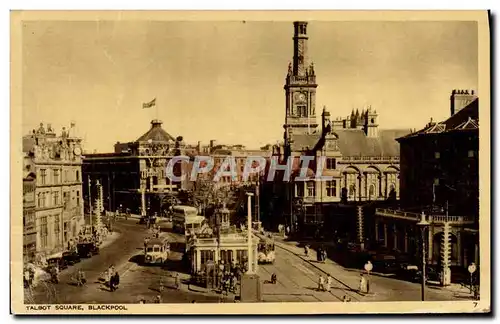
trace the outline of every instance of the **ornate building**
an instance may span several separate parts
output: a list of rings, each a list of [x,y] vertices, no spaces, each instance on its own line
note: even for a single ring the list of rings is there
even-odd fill
[[[82,156],[81,139],[78,135],[76,124],[72,123],[68,131],[64,126],[60,136],[56,135],[50,124],[45,128],[42,123],[37,130],[33,130],[32,134],[23,137],[24,169],[25,184],[29,187],[28,180],[33,178],[35,182],[34,194],[35,202],[35,214],[33,219],[30,206],[25,206],[25,244],[29,252],[29,258],[33,258],[33,227],[36,234],[35,258],[43,258],[62,251],[69,240],[77,236],[84,221],[83,216],[82,181],[81,174]]]
[[[293,225],[297,223],[308,224],[322,224],[325,204],[345,202],[360,202],[386,200],[391,192],[394,197],[399,198],[399,146],[395,139],[409,133],[409,129],[382,130],[378,128],[378,115],[375,109],[368,107],[359,114],[359,109],[346,118],[330,120],[330,114],[324,107],[321,116],[321,124],[317,123],[316,104],[316,90],[317,86],[316,73],[313,63],[308,63],[308,38],[306,22],[294,22],[294,52],[293,63],[290,63],[285,81],[285,100],[284,147],[274,152],[280,157],[283,164],[288,157],[293,157],[294,161],[291,185],[280,186],[285,188],[289,208],[284,210],[285,220]],[[300,181],[296,180],[299,172],[299,160],[301,156],[313,156],[308,176],[314,175],[318,169],[320,156],[327,158],[323,167],[323,175],[332,176],[332,180],[324,181],[316,180]],[[294,211],[295,201],[300,201],[301,212]]]
[[[181,137],[174,138],[161,127],[163,121],[157,120],[152,120],[150,129],[135,141],[126,143],[116,143],[114,153],[86,154],[83,163],[84,187],[87,207],[89,198],[96,197],[97,193],[95,184],[99,181],[103,190],[104,210],[115,211],[120,207],[129,209],[136,214],[145,213],[149,209],[159,211],[158,205],[163,196],[176,192],[186,186],[188,179],[184,182],[172,183],[166,173],[166,167],[173,156],[185,154],[185,146]],[[182,168],[186,167],[185,163],[177,162],[173,169],[174,175],[180,175]]]
[[[472,262],[479,264],[478,224],[479,218],[479,99],[474,95],[474,91],[454,90],[451,95],[451,116],[446,120],[438,123],[431,121],[422,129],[398,139],[401,146],[401,200],[399,209],[376,209],[376,240],[381,239],[385,246],[412,254],[418,250],[416,236],[420,230],[416,225],[423,211],[429,224],[425,245],[428,264],[435,265],[442,270],[456,266],[465,268]],[[450,278],[449,276],[443,283],[448,285]]]
[[[25,262],[31,262],[35,260],[37,236],[36,225],[36,216],[35,212],[36,208],[35,201],[36,179],[34,173],[30,173],[23,178],[23,258]]]

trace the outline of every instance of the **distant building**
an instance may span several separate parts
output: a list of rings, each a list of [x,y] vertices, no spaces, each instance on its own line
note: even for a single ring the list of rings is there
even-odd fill
[[[290,63],[284,86],[285,94],[285,103],[284,144],[282,148],[275,148],[274,154],[280,156],[283,164],[289,156],[294,158],[294,171],[291,184],[278,185],[281,191],[280,196],[285,191],[287,208],[283,209],[284,222],[296,226],[317,228],[323,223],[326,212],[324,208],[326,204],[351,203],[386,200],[392,192],[396,199],[399,197],[399,146],[395,139],[409,133],[409,129],[382,130],[378,128],[378,115],[375,109],[367,107],[361,111],[355,110],[346,118],[330,119],[330,114],[324,107],[321,116],[321,123],[317,123],[316,97],[317,79],[314,65],[308,62],[308,43],[307,22],[294,22],[294,52],[293,63]],[[295,181],[300,171],[300,156],[313,156],[314,160],[310,163],[309,178],[318,172],[318,156],[327,157],[321,174],[334,177],[327,181],[312,180],[304,181]],[[299,200],[302,211],[295,211],[295,205]],[[274,205],[284,205],[282,201]]]
[[[377,209],[376,213],[377,219],[377,239],[381,239],[387,247],[414,254],[417,249],[415,237],[419,230],[416,224],[420,219],[421,211],[425,213],[430,224],[426,246],[428,264],[437,265],[442,269],[453,266],[466,267],[472,262],[479,262],[478,238],[477,234],[479,215],[479,100],[473,91],[453,90],[451,97],[451,116],[443,122],[429,122],[423,129],[398,139],[401,146],[401,198],[399,210]],[[407,243],[413,238],[412,245]],[[391,229],[388,235],[387,226]]]
[[[95,186],[98,179],[103,189],[104,210],[115,211],[120,208],[124,209],[128,208],[134,213],[140,214],[145,213],[149,210],[159,212],[159,205],[163,196],[167,194],[174,194],[186,184],[182,182],[171,182],[166,172],[166,168],[170,160],[175,156],[185,154],[185,146],[182,137],[173,137],[162,128],[162,120],[152,120],[150,129],[136,140],[132,142],[122,143],[118,142],[114,147],[114,153],[103,153],[87,154],[83,161],[83,177],[87,208],[89,210],[88,206],[89,188],[91,197],[95,198],[97,193]],[[179,175],[186,164],[179,162],[173,168],[174,175]]]
[[[81,227],[84,223],[83,210],[81,167],[82,163],[82,152],[81,141],[75,124],[71,123],[70,129],[63,128],[61,135],[56,135],[50,124],[45,128],[41,123],[39,128],[23,138],[24,167],[24,178],[25,208],[24,213],[25,245],[26,251],[30,259],[35,255],[35,259],[39,260],[63,251],[68,241],[77,236]],[[33,180],[35,184],[34,193],[35,205],[33,218],[32,192]],[[34,249],[33,242],[34,234],[37,242]]]

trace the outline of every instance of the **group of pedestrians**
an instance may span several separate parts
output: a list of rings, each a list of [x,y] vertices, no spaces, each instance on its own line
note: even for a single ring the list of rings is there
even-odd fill
[[[105,277],[105,282],[109,288],[109,291],[112,292],[116,291],[120,282],[120,277],[118,273],[113,265],[110,265],[106,272]]]
[[[318,281],[318,291],[322,291],[329,292],[331,291],[331,287],[333,282],[333,278],[329,275],[327,277],[325,281],[325,278],[321,274]]]

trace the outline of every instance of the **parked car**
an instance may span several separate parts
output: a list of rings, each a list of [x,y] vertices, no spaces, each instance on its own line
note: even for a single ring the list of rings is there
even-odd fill
[[[78,255],[82,258],[89,258],[95,255],[99,254],[99,249],[96,244],[92,243],[80,243],[77,245]]]
[[[63,270],[67,268],[68,268],[68,264],[66,260],[64,258],[60,257],[54,257],[56,258],[51,258],[47,260],[47,265],[48,263],[47,269],[58,266],[59,270]]]
[[[64,259],[68,266],[71,265],[73,265],[79,262],[80,262],[80,257],[76,252],[72,251],[67,251],[69,252],[64,252],[62,255],[62,259]]]
[[[421,277],[420,271],[416,265],[408,264],[403,264],[397,274],[397,275],[400,279],[412,282],[419,282]]]

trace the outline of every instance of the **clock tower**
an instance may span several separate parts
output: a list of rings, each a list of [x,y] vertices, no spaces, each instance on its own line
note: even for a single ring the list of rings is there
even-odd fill
[[[294,22],[294,35],[293,39],[294,45],[294,50],[293,63],[289,64],[288,71],[285,82],[284,91],[285,89],[286,111],[285,122],[284,127],[287,134],[310,134],[315,130],[318,125],[316,118],[315,104],[316,98],[316,78],[313,64],[308,64],[307,42],[308,38],[307,33],[307,22]]]

